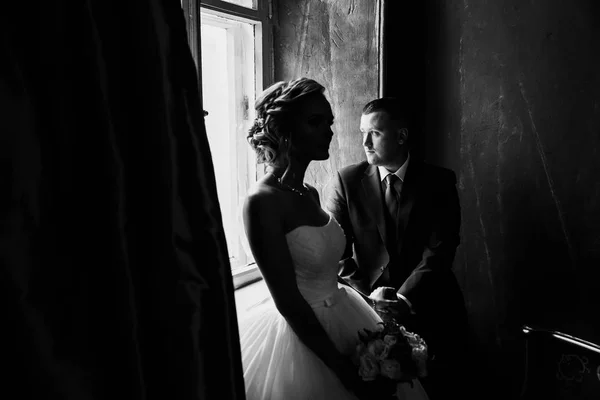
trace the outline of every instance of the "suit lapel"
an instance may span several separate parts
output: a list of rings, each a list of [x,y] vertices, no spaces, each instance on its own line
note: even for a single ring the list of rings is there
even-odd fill
[[[365,172],[362,181],[364,201],[371,216],[376,223],[379,232],[383,242],[386,243],[386,233],[383,209],[383,203],[381,191],[381,182],[377,167],[369,165]]]

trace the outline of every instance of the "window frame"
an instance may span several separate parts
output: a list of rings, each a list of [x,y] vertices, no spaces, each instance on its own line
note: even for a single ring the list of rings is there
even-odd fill
[[[221,0],[181,0],[188,30],[188,40],[192,54],[197,66],[201,64],[201,37],[200,30],[201,12],[202,8],[212,11],[225,17],[230,16],[246,19],[256,22],[260,22],[261,36],[261,46],[262,56],[255,59],[257,66],[262,68],[262,82],[257,82],[257,93],[274,83],[274,67],[273,34],[272,30],[273,24],[273,6],[272,0],[255,0],[257,6],[254,10]],[[198,73],[198,78],[200,89],[202,88],[202,79],[201,69],[197,67]]]
[[[232,17],[258,23],[255,27],[260,30],[260,41],[256,42],[255,59],[255,68],[258,70],[262,69],[262,74],[257,74],[255,89],[257,94],[274,82],[273,25],[273,5],[272,0],[254,0],[255,5],[253,9],[220,0],[181,0],[182,9],[184,13],[187,29],[189,46],[197,68],[199,93],[202,93],[202,85],[201,52],[201,9],[209,10],[214,14],[224,17]],[[251,262],[232,271],[233,285],[236,290],[262,279],[260,272],[255,262]],[[257,164],[255,180],[257,180],[265,173]]]

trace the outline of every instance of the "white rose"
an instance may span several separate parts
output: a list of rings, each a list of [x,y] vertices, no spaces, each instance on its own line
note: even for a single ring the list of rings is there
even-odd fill
[[[385,358],[386,357],[387,357],[389,351],[389,347],[386,345],[384,341],[380,339],[376,339],[369,343],[367,347],[369,353],[375,357],[380,360]]]
[[[358,372],[361,377],[364,381],[370,381],[374,380],[379,373],[380,372],[379,365],[377,361],[373,355],[366,351],[360,358],[360,364]]]
[[[391,346],[395,345],[397,343],[398,339],[396,335],[395,335],[388,334],[384,336],[383,340],[386,345]]]
[[[402,377],[403,373],[402,371],[401,364],[396,360],[391,359],[387,359],[380,362],[381,375],[389,378],[393,380],[398,380]]]

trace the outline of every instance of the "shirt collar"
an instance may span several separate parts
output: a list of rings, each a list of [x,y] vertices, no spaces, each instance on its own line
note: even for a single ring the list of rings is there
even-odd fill
[[[410,158],[410,154],[408,154],[408,156],[406,160],[400,168],[396,171],[393,173],[403,182],[405,181],[404,180],[406,172]],[[381,181],[384,181],[388,174],[390,174],[390,173],[386,168],[382,166],[378,166]]]

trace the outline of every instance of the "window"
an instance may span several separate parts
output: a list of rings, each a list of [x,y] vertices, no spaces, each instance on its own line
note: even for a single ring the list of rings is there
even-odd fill
[[[255,5],[253,0],[225,0],[226,2],[249,8],[255,8]]]
[[[232,271],[236,287],[259,276],[246,243],[241,216],[241,208],[248,189],[262,172],[257,170],[256,158],[246,139],[246,135],[255,117],[253,107],[257,94],[272,82],[272,64],[268,57],[271,53],[270,18],[269,3],[262,0],[182,0],[181,4],[186,17],[190,47],[199,70],[204,108],[209,114],[204,118],[214,166],[218,195]]]

